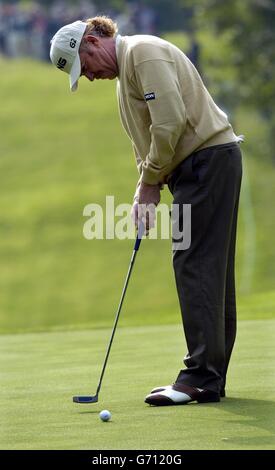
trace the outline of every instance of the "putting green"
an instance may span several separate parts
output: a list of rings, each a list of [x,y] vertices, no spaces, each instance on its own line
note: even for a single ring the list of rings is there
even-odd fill
[[[52,65],[28,60],[4,60],[0,58],[1,76],[0,99],[1,106],[0,175],[1,234],[0,241],[0,333],[41,332],[56,328],[68,329],[73,325],[79,329],[106,327],[110,325],[117,305],[132,252],[133,240],[86,240],[83,235],[83,227],[88,218],[82,214],[85,206],[91,203],[100,204],[105,215],[107,194],[115,196],[115,206],[122,203],[131,203],[138,177],[131,144],[121,126],[118,114],[114,81],[98,81],[92,84],[87,80],[81,80],[79,93],[70,94],[68,84],[68,78],[54,69]],[[245,134],[247,141],[244,145],[245,167],[240,206],[236,260],[236,272],[239,318],[247,320],[275,317],[275,270],[273,241],[275,230],[275,218],[271,216],[270,205],[274,198],[275,176],[274,168],[267,152],[268,127],[261,114],[240,108],[234,119],[237,131]],[[127,294],[127,309],[122,316],[120,325],[130,326],[175,323],[179,321],[179,309],[171,258],[171,240],[144,240]],[[173,198],[166,187],[162,192],[162,203],[171,204]],[[219,71],[220,82],[228,83],[228,71],[221,67]],[[217,66],[208,60],[212,78],[217,72]]]
[[[185,351],[181,325],[169,325],[123,328],[118,329],[107,368],[99,403],[92,405],[77,405],[72,403],[72,394],[94,394],[111,329],[88,331],[43,333],[2,336],[0,350],[2,361],[2,375],[0,449],[206,449],[275,449],[274,349],[275,329],[275,320],[240,321],[237,342],[232,360],[227,389],[228,397],[219,403],[156,408],[145,405],[143,399],[153,386],[166,384],[174,380]],[[103,409],[110,409],[113,419],[107,423],[101,423],[98,413]]]

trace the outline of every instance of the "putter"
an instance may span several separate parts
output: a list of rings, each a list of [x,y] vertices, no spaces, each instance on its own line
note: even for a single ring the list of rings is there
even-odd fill
[[[86,404],[94,403],[98,402],[98,398],[104,374],[108,359],[112,344],[118,322],[122,306],[126,292],[130,277],[134,264],[136,255],[140,245],[141,241],[143,235],[145,230],[144,225],[140,222],[138,229],[138,231],[131,259],[130,264],[126,278],[123,289],[114,324],[111,336],[105,358],[100,378],[96,393],[96,395],[92,396],[73,396],[73,402],[77,403]]]

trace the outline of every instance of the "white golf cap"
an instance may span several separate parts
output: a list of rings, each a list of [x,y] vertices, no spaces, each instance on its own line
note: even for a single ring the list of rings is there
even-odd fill
[[[78,80],[81,74],[81,64],[79,54],[79,47],[87,26],[87,23],[80,21],[75,22],[67,25],[58,30],[51,41],[50,57],[53,64],[61,70],[69,74],[70,78],[70,85],[71,91],[76,91],[78,86]]]

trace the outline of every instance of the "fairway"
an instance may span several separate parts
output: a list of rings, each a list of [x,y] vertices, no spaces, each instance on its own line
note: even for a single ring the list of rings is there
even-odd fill
[[[171,325],[118,328],[98,403],[93,405],[77,405],[72,403],[72,394],[95,394],[101,367],[111,328],[71,332],[56,332],[1,336],[2,377],[0,449],[210,449],[275,449],[274,349],[275,331],[275,320],[240,321],[237,342],[231,365],[227,389],[227,397],[219,403],[156,408],[144,404],[143,399],[153,386],[171,383],[175,378],[185,351],[181,325]],[[112,412],[112,421],[102,424],[98,414],[103,408]]]
[[[1,116],[0,168],[2,177],[0,187],[1,221],[0,256],[1,263],[0,280],[0,333],[20,333],[55,329],[108,327],[112,321],[114,309],[118,302],[118,293],[114,285],[122,287],[133,245],[133,240],[86,240],[83,235],[83,225],[87,218],[83,216],[83,208],[90,203],[100,204],[104,209],[106,195],[114,195],[116,204],[131,203],[138,175],[131,145],[121,127],[118,115],[114,82],[90,83],[86,80],[81,81],[80,92],[70,95],[64,75],[54,71],[51,65],[22,60],[18,61],[2,61]],[[270,214],[270,203],[274,198],[275,175],[273,166],[257,154],[255,145],[265,141],[265,130],[251,113],[241,111],[239,117],[239,131],[248,137],[244,148],[246,159],[244,182],[241,196],[236,267],[239,319],[261,319],[274,317],[275,305],[275,269],[273,243],[275,220]],[[120,318],[123,326],[139,326],[147,324],[178,323],[178,303],[171,260],[171,240],[160,239],[143,241],[141,256],[136,264],[133,285],[129,287],[126,316]],[[162,191],[162,201],[171,204],[171,196],[167,188]],[[144,273],[152,273],[149,286]],[[117,165],[110,172],[110,159]],[[134,289],[143,295],[133,295]],[[20,89],[20,94],[13,92]]]
[[[0,166],[1,170],[0,311],[1,399],[0,449],[7,449],[253,449],[275,449],[275,384],[274,375],[275,353],[275,270],[273,240],[275,224],[270,211],[270,203],[274,198],[275,173],[273,165],[257,149],[266,142],[267,124],[242,107],[236,113],[238,132],[246,134],[247,142],[244,146],[245,168],[241,198],[236,265],[239,329],[230,369],[226,398],[220,403],[154,408],[144,404],[144,397],[153,387],[174,382],[186,350],[184,342],[171,258],[171,240],[143,240],[111,353],[98,404],[78,405],[72,403],[72,395],[95,394],[116,309],[133,248],[133,240],[86,240],[83,235],[83,208],[91,202],[105,207],[106,195],[114,195],[116,204],[131,202],[138,176],[131,146],[119,123],[114,83],[94,83],[92,89],[89,81],[81,81],[81,92],[72,96],[64,85],[64,76],[53,71],[52,66],[28,60],[2,61],[1,120]],[[109,409],[113,416],[109,423],[100,422],[99,411]],[[167,187],[162,193],[162,202],[172,203]],[[116,165],[110,172],[110,158]]]

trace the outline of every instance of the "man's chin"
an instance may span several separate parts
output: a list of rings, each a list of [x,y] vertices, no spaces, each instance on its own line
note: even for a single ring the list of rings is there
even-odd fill
[[[109,75],[101,78],[104,78],[102,79],[114,80],[116,77],[116,75]]]
[[[110,75],[103,75],[105,74],[97,76],[94,78],[97,80],[106,80],[106,79],[110,80],[114,80],[117,76],[116,74]]]
[[[102,79],[114,80],[116,78],[116,74],[108,75],[110,74],[100,77]]]

